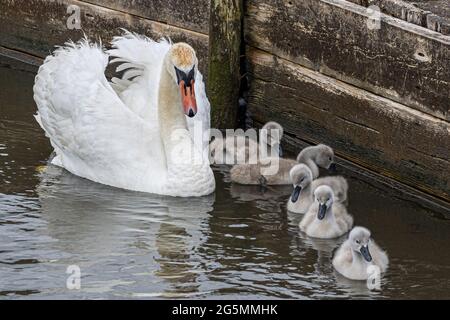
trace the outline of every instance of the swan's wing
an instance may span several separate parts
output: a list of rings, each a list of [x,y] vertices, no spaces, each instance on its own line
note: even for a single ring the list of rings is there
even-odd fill
[[[351,249],[347,241],[346,241],[338,248],[334,255],[333,261],[333,265],[337,268],[339,272],[341,272],[343,267],[345,267],[344,268],[352,263],[353,259]]]
[[[102,183],[130,189],[140,189],[150,165],[155,173],[154,182],[164,178],[158,176],[162,170],[160,138],[158,130],[147,123],[127,108],[111,87],[104,74],[108,61],[108,57],[99,46],[89,44],[86,39],[76,44],[69,43],[55,51],[54,55],[48,57],[40,68],[34,85],[34,98],[38,107],[38,121],[46,133],[55,149],[57,156],[53,162],[80,176]]]
[[[115,59],[110,60],[110,64],[120,63],[115,70],[123,75],[119,78],[113,78],[110,83],[127,107],[142,118],[152,123],[157,123],[157,105],[159,82],[163,60],[171,45],[170,40],[162,39],[157,42],[147,37],[124,30],[124,34],[113,38],[112,45],[112,49],[108,50],[108,54]]]

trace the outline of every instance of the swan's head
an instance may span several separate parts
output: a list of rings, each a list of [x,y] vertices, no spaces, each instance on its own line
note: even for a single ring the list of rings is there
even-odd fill
[[[334,157],[334,152],[332,148],[328,146],[323,144],[320,144],[315,147],[315,161],[318,166],[327,169],[335,170]]]
[[[314,191],[314,197],[319,206],[317,217],[319,220],[323,220],[328,210],[332,205],[334,200],[334,196],[333,191],[330,186],[324,185],[319,185]]]
[[[166,63],[166,67],[176,83],[180,90],[181,98],[184,111],[187,116],[194,117],[197,111],[197,106],[194,87],[198,61],[194,49],[188,44],[180,42],[172,45],[167,55]]]
[[[352,249],[357,252],[361,254],[364,259],[368,262],[370,262],[373,260],[369,251],[369,245],[371,234],[369,230],[363,227],[355,226],[351,231],[349,235],[349,241]]]
[[[291,201],[295,203],[298,199],[302,189],[306,188],[312,181],[313,178],[312,173],[308,166],[304,164],[296,164],[290,171],[290,177],[292,181],[294,188],[293,192],[291,196]]]
[[[266,130],[266,134],[262,134],[260,138],[262,144],[266,144],[272,147],[274,147],[278,146],[278,156],[282,158],[282,151],[280,142],[283,135],[283,127],[278,123],[274,121],[268,121],[261,129]]]

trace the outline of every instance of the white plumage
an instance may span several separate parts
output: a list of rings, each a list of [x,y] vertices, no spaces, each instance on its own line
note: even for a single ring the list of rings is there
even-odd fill
[[[208,159],[209,106],[200,72],[196,68],[195,85],[198,112],[195,117],[178,122],[176,140],[171,136],[163,136],[160,129],[158,98],[162,93],[158,91],[165,57],[173,45],[169,41],[163,40],[156,42],[144,37],[125,32],[123,36],[114,38],[112,50],[105,52],[101,46],[83,40],[76,44],[68,43],[46,58],[36,77],[34,89],[34,98],[38,107],[37,120],[48,136],[56,153],[53,164],[63,167],[74,174],[104,184],[131,190],[176,196],[200,196],[214,192],[215,183]],[[110,55],[116,58],[111,62],[119,62],[118,71],[126,70],[120,79],[114,78],[110,84],[104,75]],[[201,125],[200,139],[194,139],[194,127],[196,123]],[[164,141],[169,141],[178,152],[167,152]],[[177,119],[188,118],[180,115],[173,115]],[[196,162],[192,163],[191,158],[195,158]]]

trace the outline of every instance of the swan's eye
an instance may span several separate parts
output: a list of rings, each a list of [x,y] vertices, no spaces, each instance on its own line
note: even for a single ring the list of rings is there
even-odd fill
[[[303,178],[299,181],[302,182],[304,181],[304,178]]]
[[[329,158],[330,162],[332,159],[330,156]]]
[[[355,243],[360,244],[360,241],[358,240],[355,241],[357,242]]]

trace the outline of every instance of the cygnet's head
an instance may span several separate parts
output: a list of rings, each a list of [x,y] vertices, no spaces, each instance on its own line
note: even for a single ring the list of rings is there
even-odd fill
[[[323,144],[320,144],[315,147],[315,161],[318,166],[327,169],[335,170],[334,157],[334,152],[332,148],[328,146]]]
[[[198,61],[194,49],[188,44],[180,42],[172,45],[166,56],[165,63],[168,72],[173,78],[180,90],[181,99],[184,111],[187,116],[194,117],[197,111],[197,106],[194,87]]]
[[[318,213],[317,218],[320,220],[324,219],[326,214],[327,214],[328,209],[332,206],[334,200],[334,196],[333,191],[330,186],[324,185],[319,185],[314,191],[314,196],[315,200],[319,205]]]
[[[291,196],[291,201],[295,203],[298,199],[302,189],[306,188],[312,181],[313,177],[312,173],[310,169],[307,165],[303,164],[296,164],[290,171],[290,177],[292,181],[294,189]]]
[[[372,259],[371,255],[369,251],[369,245],[371,234],[369,230],[363,227],[357,226],[350,231],[349,238],[350,244],[352,249],[362,255],[363,258],[368,262],[372,261]]]
[[[283,130],[282,126],[278,123],[274,121],[269,121],[263,126],[261,131],[260,138],[261,144],[263,144],[267,145],[271,147],[277,147],[278,149],[278,157],[282,157],[281,141],[283,134]]]

